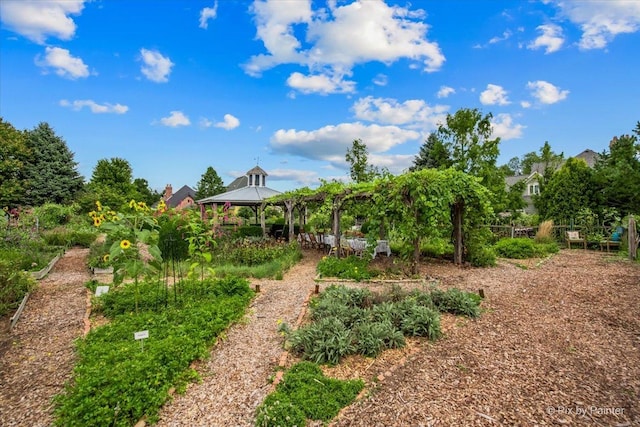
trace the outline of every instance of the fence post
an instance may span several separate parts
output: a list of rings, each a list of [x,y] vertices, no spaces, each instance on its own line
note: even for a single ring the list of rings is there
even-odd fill
[[[628,239],[629,259],[635,260],[637,256],[637,233],[636,222],[633,216],[630,216],[629,220],[628,231]]]

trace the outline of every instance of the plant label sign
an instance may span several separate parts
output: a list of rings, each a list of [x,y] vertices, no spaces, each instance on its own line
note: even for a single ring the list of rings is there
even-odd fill
[[[96,287],[95,296],[98,297],[104,294],[108,293],[108,292],[110,288],[109,286],[98,286]]]
[[[147,339],[149,336],[149,331],[147,330],[143,330],[145,331],[134,332],[134,339],[140,341],[141,351],[144,351],[144,339]]]
[[[140,340],[147,339],[149,336],[149,332],[148,330],[144,330],[144,331],[135,332],[134,335],[134,339],[136,340]]]

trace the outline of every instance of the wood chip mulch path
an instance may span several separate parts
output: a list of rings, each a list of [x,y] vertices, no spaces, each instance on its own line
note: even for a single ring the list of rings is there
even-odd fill
[[[640,265],[612,259],[601,253],[579,250],[563,251],[536,268],[524,270],[507,262],[491,269],[460,269],[444,264],[427,267],[428,274],[446,285],[473,291],[483,288],[487,296],[482,305],[487,311],[476,321],[459,320],[450,322],[442,339],[434,343],[423,342],[419,351],[409,356],[406,362],[371,391],[370,395],[343,411],[333,426],[536,426],[559,425],[584,426],[640,426]]]
[[[70,378],[74,363],[74,340],[83,335],[87,298],[87,289],[84,284],[91,278],[85,262],[89,249],[69,249],[45,278],[40,281],[37,290],[30,295],[25,309],[13,330],[4,329],[0,334],[0,426],[49,426],[52,422],[52,398],[63,390],[64,383]],[[9,325],[2,324],[3,329]]]
[[[284,322],[293,327],[305,302],[314,287],[313,279],[320,254],[312,251],[306,251],[304,259],[284,275],[284,280],[251,280],[252,286],[259,284],[261,291],[252,304],[249,313],[244,321],[231,327],[226,336],[212,351],[210,359],[197,369],[203,377],[201,383],[190,385],[186,393],[177,396],[161,410],[159,426],[253,426],[255,409],[272,389],[269,380],[273,375],[283,351],[283,338],[278,332],[279,323]]]

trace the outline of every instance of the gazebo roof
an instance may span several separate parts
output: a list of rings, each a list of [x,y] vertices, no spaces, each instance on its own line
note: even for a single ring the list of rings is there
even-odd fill
[[[261,204],[267,198],[280,194],[282,193],[267,187],[253,186],[247,186],[196,201],[199,204],[203,204],[224,203],[228,202],[237,206],[253,206]]]

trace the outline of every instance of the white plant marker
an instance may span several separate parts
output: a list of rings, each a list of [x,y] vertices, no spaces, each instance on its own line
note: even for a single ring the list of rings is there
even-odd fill
[[[141,351],[144,351],[144,340],[148,338],[149,336],[149,331],[147,330],[142,330],[144,331],[135,332],[134,334],[134,338],[135,340],[139,340],[141,344]]]
[[[109,292],[110,286],[98,286],[96,287],[95,296],[98,297]]]

